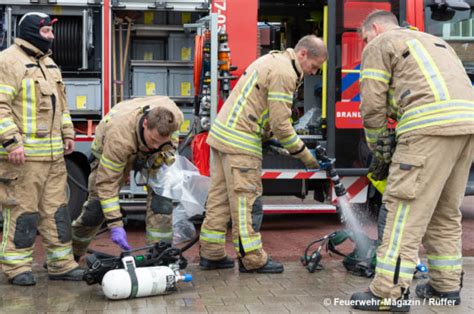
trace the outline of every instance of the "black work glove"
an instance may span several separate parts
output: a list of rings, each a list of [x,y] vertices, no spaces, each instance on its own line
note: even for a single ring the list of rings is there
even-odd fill
[[[262,147],[265,153],[269,153],[275,155],[291,156],[290,155],[290,154],[286,149],[282,147],[281,143],[277,140],[273,138],[270,138],[262,143]]]
[[[395,150],[396,142],[395,132],[388,130],[381,133],[378,137],[377,141],[376,148],[374,149],[372,161],[369,167],[369,173],[372,173],[372,178],[377,181],[381,181],[387,178],[391,161],[392,156]]]

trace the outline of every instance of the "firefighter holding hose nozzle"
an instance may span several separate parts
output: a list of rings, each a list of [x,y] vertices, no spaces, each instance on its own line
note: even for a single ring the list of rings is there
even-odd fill
[[[376,274],[367,291],[353,294],[351,298],[354,308],[369,311],[409,311],[409,289],[418,260],[419,246],[422,242],[427,254],[430,276],[429,282],[417,284],[416,295],[422,299],[441,298],[459,305],[462,282],[461,223],[460,208],[474,154],[474,92],[466,72],[454,50],[442,39],[426,33],[399,26],[397,18],[390,12],[378,10],[368,15],[359,32],[366,43],[362,57],[360,88],[361,92],[361,111],[367,142],[372,150],[378,141],[390,143],[387,125],[388,118],[394,110],[397,123],[396,132],[396,144],[392,157],[389,145],[382,144],[382,151],[376,152],[375,159],[382,163],[371,168],[378,176],[385,168],[389,169],[383,201],[387,210],[387,215],[382,242],[377,251]],[[383,164],[384,159],[392,161],[388,167]]]

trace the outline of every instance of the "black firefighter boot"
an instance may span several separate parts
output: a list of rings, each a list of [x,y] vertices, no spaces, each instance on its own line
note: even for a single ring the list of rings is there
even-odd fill
[[[8,280],[10,284],[22,286],[29,286],[36,285],[36,281],[31,271],[27,271],[17,275],[14,277]]]
[[[200,259],[199,266],[201,270],[207,270],[222,269],[233,268],[234,266],[234,260],[231,258],[227,256],[222,259],[218,260],[211,260],[204,258],[201,255]]]
[[[51,280],[55,280],[74,281],[82,281],[85,270],[81,268],[77,267],[77,268],[71,270],[63,274],[55,275],[48,274],[48,278]]]
[[[253,272],[260,273],[281,273],[284,271],[284,267],[281,263],[274,261],[273,261],[271,257],[269,257],[266,264],[259,268],[250,270],[247,270],[244,266],[240,259],[239,260],[239,272],[242,273],[255,273]]]
[[[460,294],[460,290],[456,291],[446,292],[440,292],[436,290],[427,282],[425,283],[417,285],[415,291],[417,296],[420,298],[429,300],[429,303],[433,302],[433,305],[459,305],[461,302]]]
[[[400,299],[395,300],[391,299],[384,299],[375,295],[369,290],[365,292],[359,292],[352,294],[351,299],[351,306],[356,309],[367,311],[379,311],[402,312],[408,312],[410,309],[409,291],[403,295]]]

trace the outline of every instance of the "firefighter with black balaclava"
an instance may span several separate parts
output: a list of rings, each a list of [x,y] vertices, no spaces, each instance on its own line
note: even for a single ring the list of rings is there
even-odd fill
[[[32,257],[37,231],[42,235],[46,253],[49,280],[82,280],[83,272],[73,258],[71,240],[71,226],[66,193],[67,173],[63,156],[71,153],[74,149],[74,132],[65,97],[65,90],[60,70],[51,58],[51,47],[54,37],[53,24],[57,21],[42,13],[32,12],[24,15],[19,22],[18,36],[12,46],[0,53],[0,202],[3,209],[4,221],[4,229],[0,260],[3,265],[3,270],[11,284],[24,286],[35,285],[36,281],[32,273]]]
[[[120,210],[119,197],[120,188],[132,170],[141,171],[145,167],[152,170],[160,167],[163,163],[168,164],[174,160],[174,154],[179,142],[179,129],[183,121],[183,113],[170,98],[163,96],[153,96],[124,101],[117,104],[99,124],[96,129],[95,138],[92,144],[91,173],[89,177],[89,197],[83,207],[81,215],[73,222],[73,248],[76,259],[85,254],[88,246],[100,227],[105,221],[110,231],[111,240],[123,250],[130,249]],[[147,202],[146,227],[146,238],[148,245],[162,240],[172,241],[172,217],[173,205],[172,200],[156,194],[149,187]]]

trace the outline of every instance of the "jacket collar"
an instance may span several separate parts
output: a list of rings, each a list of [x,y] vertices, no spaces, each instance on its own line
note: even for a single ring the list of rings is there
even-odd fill
[[[294,49],[290,48],[287,48],[284,54],[288,56],[290,59],[292,63],[293,69],[294,69],[296,74],[299,81],[302,81],[304,77],[304,74],[300,64],[297,59]]]
[[[14,43],[20,47],[26,54],[36,59],[41,59],[50,56],[53,52],[50,50],[45,54],[39,49],[27,41],[20,38],[15,38]]]
[[[148,150],[144,137],[144,130],[143,123],[146,116],[144,113],[140,112],[137,116],[136,121],[136,135],[138,146],[138,150],[142,152],[146,152]]]

